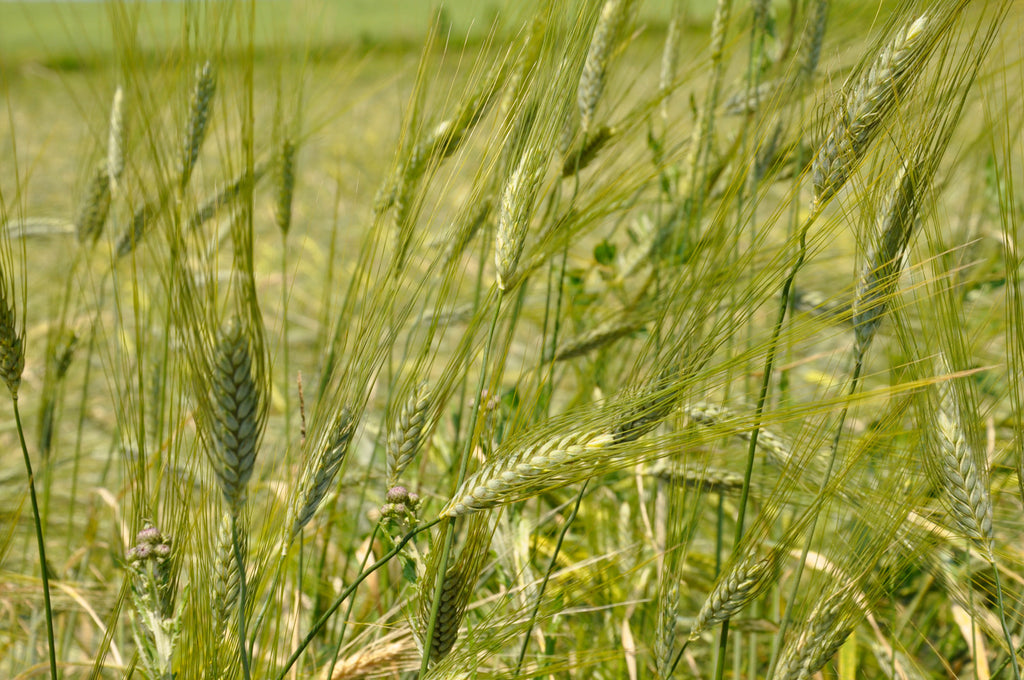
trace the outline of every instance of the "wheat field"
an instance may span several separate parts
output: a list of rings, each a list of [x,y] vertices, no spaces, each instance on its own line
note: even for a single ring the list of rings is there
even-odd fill
[[[516,4],[275,3],[239,0],[142,3],[0,3],[0,374],[6,387],[0,418],[0,677],[193,679],[497,678],[1020,679],[1024,648],[1024,293],[1019,246],[1024,225],[1024,7],[1012,0],[538,1]]]

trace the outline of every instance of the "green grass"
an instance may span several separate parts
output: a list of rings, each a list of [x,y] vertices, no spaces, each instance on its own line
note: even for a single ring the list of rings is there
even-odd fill
[[[693,2],[681,26],[674,73],[662,75],[671,1],[647,3],[615,24],[603,0],[496,6],[451,2],[442,16],[422,2],[236,2],[213,3],[0,3],[0,223],[0,378],[17,389],[16,411],[0,403],[0,676],[15,678],[329,678],[609,678],[1013,678],[1024,631],[1022,294],[1021,10],[1013,3],[837,3],[829,13],[818,62],[809,47],[816,2],[775,2],[763,24],[745,3]],[[118,86],[124,94],[123,171],[110,188],[110,107]],[[753,81],[773,84],[745,114],[727,112]],[[294,144],[293,193],[284,192],[282,149]],[[200,206],[233,186],[218,210],[199,219]],[[828,148],[846,149],[831,161],[847,172],[822,172]],[[81,231],[87,214],[102,215],[95,239]]]

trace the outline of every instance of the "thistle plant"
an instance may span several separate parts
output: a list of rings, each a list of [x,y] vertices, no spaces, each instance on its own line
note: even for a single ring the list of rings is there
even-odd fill
[[[175,660],[182,622],[180,606],[176,601],[172,567],[172,540],[151,524],[138,533],[135,546],[128,550],[126,557],[131,580],[133,604],[137,617],[134,621],[133,634],[143,668],[148,678],[156,680],[172,680],[175,676]]]

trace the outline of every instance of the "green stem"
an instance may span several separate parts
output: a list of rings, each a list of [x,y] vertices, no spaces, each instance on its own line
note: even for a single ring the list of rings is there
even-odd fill
[[[386,564],[398,554],[410,540],[418,534],[435,526],[444,519],[440,517],[407,533],[392,549],[385,554],[367,570],[361,573],[352,584],[342,592],[331,606],[314,624],[303,640],[286,662],[278,675],[276,680],[283,680],[303,652],[342,604],[366,578]]]
[[[24,435],[17,394],[12,392],[12,402],[20,444],[28,477],[30,496],[33,513],[43,588],[45,615],[47,627],[48,649],[51,680],[57,680],[57,666],[54,641],[53,618],[42,524],[35,488],[35,481]]]
[[[246,570],[240,546],[240,541],[237,524],[238,516],[237,512],[232,512],[232,540],[234,556],[239,573],[239,613],[238,624],[239,648],[244,680],[250,680],[250,661],[246,642],[247,638],[246,631],[245,609],[246,593]]]
[[[749,443],[743,483],[737,517],[733,547],[734,551],[743,538],[746,508],[749,501],[750,486],[763,414],[770,386],[782,328],[789,306],[793,283],[804,262],[806,255],[806,235],[809,227],[815,216],[811,214],[800,233],[798,255],[782,287],[777,318],[773,328],[767,351],[760,390],[755,410],[754,425]],[[728,635],[729,617],[722,623],[722,634],[720,640],[720,655],[724,653]],[[715,680],[722,680],[724,668],[720,665],[716,672]]]
[[[817,523],[820,516],[830,480],[838,454],[838,449],[849,407],[848,403],[842,409],[832,442],[828,463],[817,495],[811,506],[817,510],[812,516],[805,543],[796,566],[789,598],[775,638],[773,657],[770,662],[768,678],[773,676],[778,660],[778,652],[792,618],[792,614],[797,600],[803,571],[809,554],[811,541],[816,530]],[[857,354],[856,361],[848,394],[852,396],[856,391],[863,367],[863,352]]]
[[[535,599],[514,672],[512,677],[518,677],[529,645],[530,636],[535,623],[544,594],[551,575],[553,571],[564,540],[578,513],[583,498],[590,480],[584,481],[575,501],[572,511],[566,520],[557,540],[556,544]]]
[[[442,551],[432,597],[431,611],[423,641],[423,650],[419,678],[424,678],[427,674],[430,658],[430,652],[436,627],[447,568],[453,548],[455,535],[453,518],[445,518],[442,536]],[[499,291],[494,313],[488,334],[481,365],[480,375],[471,416],[468,424],[467,437],[460,458],[459,468],[455,488],[460,487],[466,476],[468,462],[475,437],[476,428],[482,400],[482,394],[487,378],[487,367],[504,295],[504,291]]]
[[[1009,653],[1008,657],[1012,667],[1014,680],[1021,680],[1020,671],[1016,657],[1011,633],[1006,620],[1004,602],[1004,596],[999,573],[994,554],[989,551],[989,561],[994,572],[994,576],[1001,627],[1007,643]],[[1005,668],[1005,662],[1002,667]]]

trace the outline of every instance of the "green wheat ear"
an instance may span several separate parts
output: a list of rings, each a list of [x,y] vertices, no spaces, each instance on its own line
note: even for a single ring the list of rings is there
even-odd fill
[[[215,346],[211,377],[210,400],[212,409],[211,436],[213,443],[212,457],[217,478],[228,506],[235,512],[241,508],[246,498],[246,488],[254,469],[259,434],[259,396],[253,375],[250,345],[244,328],[238,317],[232,317],[222,327]]]

